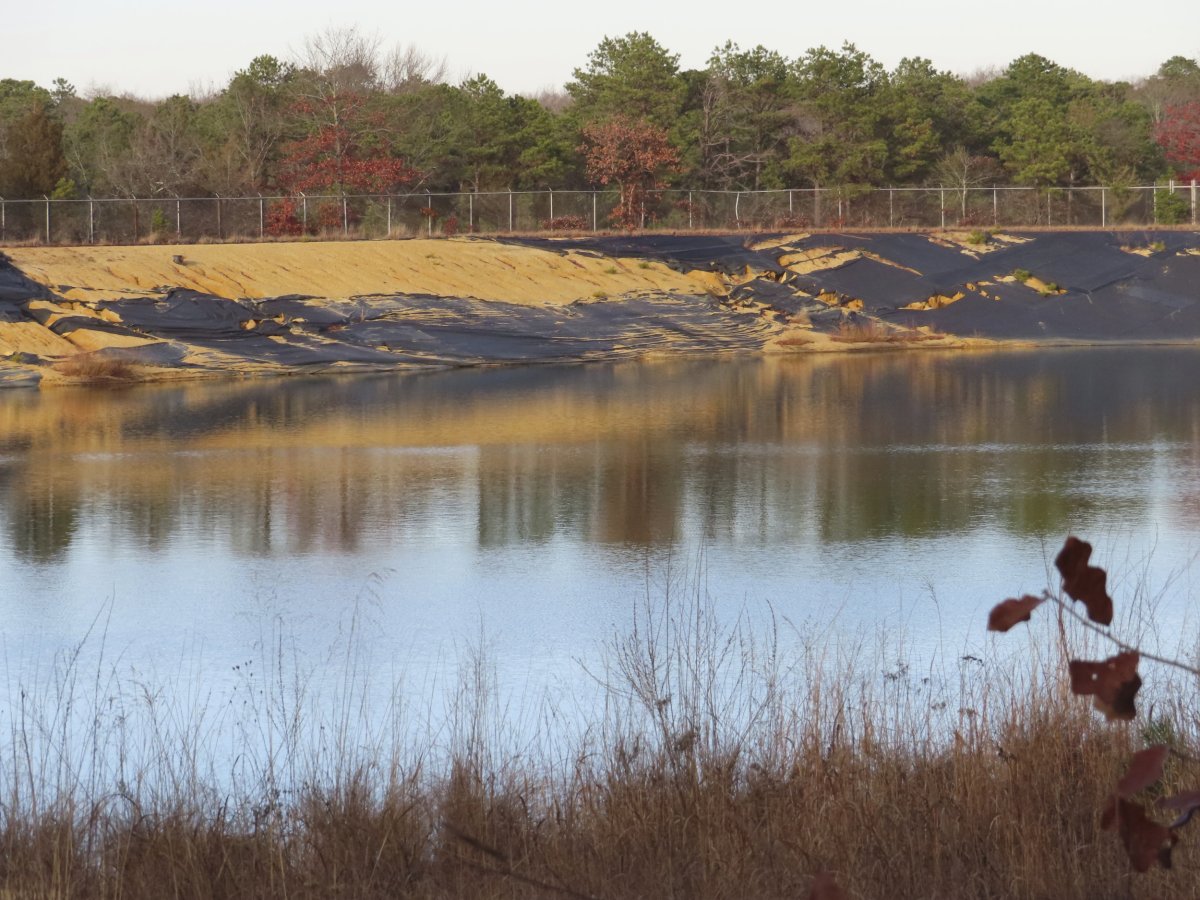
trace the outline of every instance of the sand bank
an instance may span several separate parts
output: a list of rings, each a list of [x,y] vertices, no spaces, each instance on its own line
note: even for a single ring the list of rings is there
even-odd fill
[[[13,248],[0,266],[0,384],[175,378],[592,360],[697,352],[750,351],[799,352],[970,346],[996,342],[1192,341],[1200,339],[1200,235],[1175,232],[1045,232],[1009,235],[888,233],[516,238],[121,247]]]

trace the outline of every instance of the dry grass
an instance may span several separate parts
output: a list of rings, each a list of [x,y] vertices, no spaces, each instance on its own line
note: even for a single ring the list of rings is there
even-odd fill
[[[842,343],[897,344],[907,344],[942,339],[942,335],[935,332],[912,329],[889,328],[875,320],[843,321],[834,333],[830,334],[831,340]]]
[[[1010,670],[969,661],[956,666],[945,691],[899,667],[882,673],[877,660],[831,659],[827,641],[802,640],[787,649],[777,634],[754,635],[742,624],[724,627],[703,604],[644,607],[633,629],[612,639],[598,680],[604,685],[603,711],[571,737],[537,734],[505,750],[503,723],[491,718],[484,666],[471,664],[447,726],[415,745],[406,729],[383,738],[303,720],[294,696],[258,710],[255,728],[270,751],[240,745],[232,769],[205,741],[212,728],[187,725],[207,713],[141,708],[112,680],[64,675],[43,701],[23,701],[0,748],[0,895],[69,898],[249,897],[389,897],[792,898],[804,896],[816,872],[830,870],[853,897],[917,898],[1195,896],[1200,889],[1197,854],[1185,842],[1177,851],[1177,871],[1133,877],[1115,837],[1098,830],[1099,811],[1139,737],[1137,730],[1108,728],[1065,690],[1054,663]],[[63,703],[76,703],[90,723],[73,742],[62,723]],[[1179,707],[1176,728],[1197,719]],[[1174,737],[1184,749],[1197,743],[1181,733]],[[321,733],[323,751],[302,736]],[[109,716],[115,694],[122,725]]]
[[[79,383],[99,385],[130,382],[137,380],[137,374],[133,366],[127,361],[119,357],[91,352],[69,357],[55,364],[54,368],[57,373]]]

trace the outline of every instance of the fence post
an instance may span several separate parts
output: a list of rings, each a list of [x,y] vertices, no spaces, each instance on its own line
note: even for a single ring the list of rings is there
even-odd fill
[[[994,226],[999,226],[998,213],[998,189],[994,184],[993,189],[993,222]]]
[[[1106,212],[1106,188],[1101,186],[1101,222],[1102,228],[1107,227]]]
[[[739,190],[735,197],[735,224],[738,229],[741,229],[740,218],[740,201],[741,193]]]
[[[889,228],[894,227],[894,188],[889,187],[888,191],[889,201]]]
[[[939,199],[940,215],[941,229],[945,230],[946,226],[945,213],[945,188],[943,186],[939,188]]]
[[[788,191],[789,217],[791,217],[793,213],[793,192],[790,188]]]
[[[690,189],[688,192],[688,210],[689,230],[693,230],[693,193]]]
[[[94,219],[94,201],[89,193],[88,200],[88,240],[89,244],[95,244]]]
[[[554,216],[554,210],[553,191],[552,187],[549,191],[549,218],[552,223]]]
[[[1157,217],[1157,198],[1158,192],[1157,183],[1156,181],[1152,189],[1152,204],[1153,222],[1156,226],[1158,222]]]
[[[1195,178],[1193,178],[1190,183],[1191,193],[1191,222],[1193,226],[1197,224],[1197,182]]]
[[[429,211],[429,215],[427,215],[427,236],[432,237],[432,225],[433,217],[432,198],[431,193],[427,192],[427,208]]]
[[[508,230],[511,234],[513,230],[513,193],[511,189],[508,192]]]
[[[302,229],[304,233],[307,233],[307,198],[305,192],[300,192],[300,196],[302,200]]]
[[[51,224],[50,201],[49,197],[45,194],[43,195],[45,202],[45,220],[46,242],[48,245],[51,241]]]
[[[221,198],[219,194],[215,194],[216,200],[217,236],[218,240],[223,240],[223,233],[222,210]]]
[[[136,196],[131,198],[133,217],[133,239],[135,244],[137,242],[139,233],[139,215]]]
[[[389,239],[392,235],[392,197],[389,193],[387,197],[387,230],[386,232]]]
[[[175,197],[176,203],[176,237],[177,241],[182,239],[181,218],[181,199],[177,196]]]
[[[473,200],[474,196],[474,192],[468,194],[469,210],[468,233],[474,233],[474,225],[473,208],[474,204]]]
[[[344,236],[348,236],[348,201],[346,196],[343,192],[342,196],[343,218],[343,232]]]
[[[593,232],[598,232],[598,198],[597,193],[594,189],[592,193]]]
[[[265,203],[261,192],[258,196],[259,201],[260,241],[265,235]]]

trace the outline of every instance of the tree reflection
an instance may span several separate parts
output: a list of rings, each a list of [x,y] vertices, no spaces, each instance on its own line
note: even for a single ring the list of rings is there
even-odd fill
[[[0,511],[16,555],[38,563],[60,559],[86,522],[113,528],[147,549],[163,546],[183,529],[221,536],[238,555],[359,553],[367,541],[419,541],[448,528],[485,548],[552,541],[655,546],[690,540],[786,547],[808,539],[834,543],[967,532],[984,524],[1019,534],[1055,535],[1117,503],[1129,515],[1146,515],[1155,471],[1200,471],[1200,399],[1187,388],[1200,374],[1200,353],[1187,349],[1144,349],[972,354],[915,353],[701,360],[386,377],[151,387],[114,393],[59,390],[1,396]],[[1197,488],[1177,491],[1174,508],[1183,521],[1199,523]]]

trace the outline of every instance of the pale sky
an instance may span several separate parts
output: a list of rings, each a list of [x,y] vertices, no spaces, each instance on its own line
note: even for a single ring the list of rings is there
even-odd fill
[[[561,87],[604,36],[646,30],[680,58],[682,68],[702,68],[714,47],[731,38],[745,49],[760,44],[793,58],[818,45],[838,47],[847,39],[891,69],[904,55],[929,57],[938,68],[968,74],[982,67],[1002,66],[1023,53],[1036,52],[1099,79],[1127,79],[1150,75],[1171,55],[1200,56],[1200,32],[1184,24],[1195,20],[1195,0],[1162,0],[1143,12],[1126,3],[1047,0],[1008,0],[1004,3],[882,0],[811,3],[735,3],[728,0],[601,0],[597,2],[546,2],[542,0],[467,0],[381,3],[358,0],[210,0],[202,4],[164,3],[160,0],[50,0],[46,5],[10,0],[0,16],[3,35],[0,77],[30,79],[47,87],[58,75],[70,80],[82,94],[99,89],[156,97],[222,87],[232,73],[262,53],[290,59],[302,46],[306,35],[349,24],[381,37],[385,45],[414,44],[425,53],[446,58],[454,81],[471,74],[487,74],[508,92],[530,93],[544,87]]]

